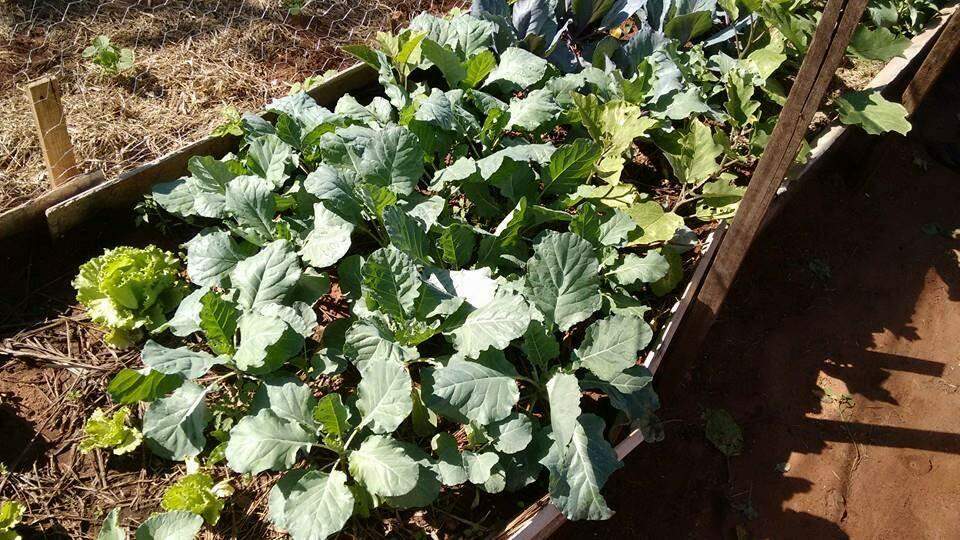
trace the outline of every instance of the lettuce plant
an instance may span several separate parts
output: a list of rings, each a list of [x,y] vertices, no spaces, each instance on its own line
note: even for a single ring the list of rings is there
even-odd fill
[[[72,284],[77,291],[77,299],[87,310],[93,322],[103,327],[106,332],[105,341],[115,347],[128,348],[141,338],[144,330],[154,330],[166,322],[166,315],[178,306],[183,295],[183,285],[178,278],[179,262],[175,256],[154,246],[145,248],[121,247],[110,250],[82,265]]]

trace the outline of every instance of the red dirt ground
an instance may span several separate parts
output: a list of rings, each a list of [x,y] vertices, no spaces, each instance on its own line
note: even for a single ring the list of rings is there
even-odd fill
[[[742,269],[729,302],[707,339],[706,351],[693,363],[665,363],[658,386],[663,398],[666,441],[638,448],[607,486],[608,502],[618,513],[608,522],[567,524],[555,535],[559,538],[612,538],[939,539],[960,538],[960,242],[954,230],[960,227],[960,178],[956,148],[943,143],[960,142],[960,71],[956,67],[919,112],[911,136],[886,138],[874,155],[844,155],[839,158],[861,174],[828,171],[810,180],[763,234]],[[744,452],[728,460],[704,438],[702,414],[707,407],[729,410],[744,430]]]

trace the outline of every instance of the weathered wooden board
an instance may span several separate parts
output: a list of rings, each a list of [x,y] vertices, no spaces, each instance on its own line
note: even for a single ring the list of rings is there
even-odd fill
[[[129,209],[147,193],[154,184],[175,179],[187,173],[187,163],[191,157],[209,155],[220,157],[237,147],[238,139],[232,136],[208,137],[127,172],[90,190],[80,194],[49,209],[46,213],[51,234],[58,236],[84,221],[95,212],[106,209]],[[320,105],[331,105],[342,95],[372,85],[376,80],[376,73],[366,65],[358,64],[327,80],[308,92]],[[263,114],[269,119],[271,115]]]
[[[902,103],[908,112],[912,114],[930,91],[960,47],[960,16],[955,11],[948,19],[940,35],[915,75],[908,85],[902,96]]]
[[[67,130],[66,119],[61,102],[61,92],[59,82],[56,77],[45,77],[28,84],[26,90],[27,96],[30,100],[51,189],[64,184],[79,172],[70,137]]]
[[[52,206],[101,183],[105,180],[103,172],[99,170],[89,174],[77,176],[68,182],[58,187],[48,191],[39,197],[0,214],[0,239],[19,234],[39,224],[44,216],[46,210]]]

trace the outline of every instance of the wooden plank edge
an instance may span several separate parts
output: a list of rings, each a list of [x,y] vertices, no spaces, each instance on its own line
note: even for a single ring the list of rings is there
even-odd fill
[[[199,155],[212,155],[219,158],[234,149],[239,139],[233,136],[214,137],[210,136],[194,142],[121,174],[116,178],[103,183],[95,188],[76,195],[48,209],[46,213],[51,234],[56,237],[87,220],[95,212],[106,209],[129,209],[157,183],[174,180],[187,173],[187,164],[190,158]],[[355,64],[310,90],[308,94],[322,105],[329,105],[348,92],[362,88],[376,80],[376,73],[365,64]],[[261,111],[262,117],[271,118],[272,114]]]
[[[671,308],[672,315],[662,331],[658,342],[645,358],[644,365],[655,375],[675,338],[682,321],[689,309],[717,252],[727,228],[727,221],[721,221],[718,228],[710,233],[704,241],[703,252],[680,298]],[[548,537],[566,522],[566,518],[549,500],[549,495],[544,495],[541,499],[530,505],[493,537],[502,540],[541,540]],[[617,457],[622,460],[645,440],[640,429],[634,429],[614,447]]]
[[[68,182],[48,191],[36,198],[4,212],[0,216],[0,239],[16,235],[41,225],[46,211],[51,207],[80,193],[104,182],[105,178],[102,169],[93,172],[77,176]]]
[[[821,130],[814,140],[808,160],[803,164],[794,164],[779,189],[777,195],[771,204],[760,228],[765,228],[780,213],[787,202],[798,190],[798,186],[822,165],[826,162],[833,149],[837,148],[840,142],[854,132],[856,126],[844,125],[837,119]],[[940,9],[937,16],[928,21],[924,31],[914,37],[902,56],[891,59],[872,80],[867,83],[864,90],[878,90],[882,92],[901,83],[907,74],[921,63],[951,16],[960,6],[956,1]]]

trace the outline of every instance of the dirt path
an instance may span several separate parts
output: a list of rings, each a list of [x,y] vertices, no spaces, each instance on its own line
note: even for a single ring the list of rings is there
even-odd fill
[[[558,533],[559,538],[799,538],[960,539],[960,242],[950,232],[960,227],[960,177],[956,156],[944,142],[960,142],[960,70],[957,65],[920,112],[910,137],[890,140],[870,173],[867,156],[850,154],[843,159],[863,161],[860,178],[830,172],[810,181],[765,233],[746,262],[728,305],[708,338],[708,350],[692,365],[665,364],[658,387],[663,397],[667,440],[642,447],[628,458],[627,469],[610,480],[608,500],[618,513],[610,522],[569,524]],[[744,451],[727,460],[704,437],[702,414],[709,407],[729,410],[744,430]]]

